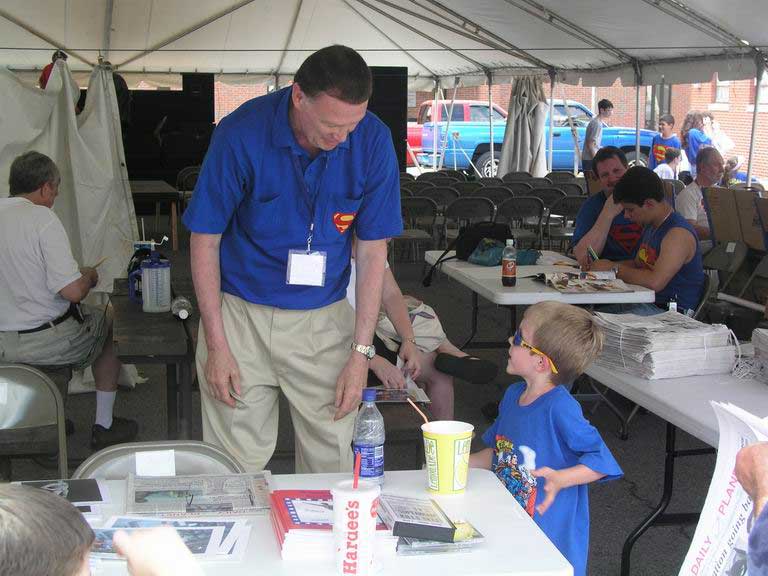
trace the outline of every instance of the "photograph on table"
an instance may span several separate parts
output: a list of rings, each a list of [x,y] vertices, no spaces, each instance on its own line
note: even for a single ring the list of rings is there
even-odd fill
[[[176,528],[177,533],[193,555],[213,556],[218,553],[224,527],[219,526],[203,528]],[[95,539],[91,552],[92,556],[96,557],[117,559],[119,557],[113,545],[113,536],[118,530],[131,531],[136,529],[99,528],[101,529],[94,529]]]

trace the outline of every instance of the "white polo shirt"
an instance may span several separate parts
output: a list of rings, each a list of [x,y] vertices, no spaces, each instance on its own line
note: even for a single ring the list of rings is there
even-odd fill
[[[57,293],[63,288],[81,277],[77,263],[73,258],[67,234],[61,222],[54,212],[46,207],[36,205],[24,197],[0,198],[0,331],[15,331],[35,328],[64,314],[70,303]]]
[[[682,215],[686,220],[695,221],[697,225],[709,229],[709,223],[704,205],[702,192],[698,184],[694,180],[679,193],[675,199],[675,205],[676,211]]]

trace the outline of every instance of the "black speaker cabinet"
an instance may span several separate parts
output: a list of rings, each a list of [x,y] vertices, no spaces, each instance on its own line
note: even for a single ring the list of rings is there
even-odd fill
[[[406,165],[407,115],[407,84],[408,80],[406,67],[371,67],[373,82],[373,92],[367,108],[377,115],[390,129],[399,165],[401,171],[405,171]]]

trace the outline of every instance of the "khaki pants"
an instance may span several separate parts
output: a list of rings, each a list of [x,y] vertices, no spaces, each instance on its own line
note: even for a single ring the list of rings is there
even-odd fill
[[[223,294],[221,306],[225,333],[232,353],[238,364],[241,378],[241,399],[233,409],[210,396],[205,376],[207,353],[202,321],[199,330],[196,360],[202,403],[203,439],[226,449],[250,472],[262,470],[274,452],[277,439],[278,409],[278,386],[288,399],[295,432],[296,473],[339,472],[351,471],[353,462],[351,448],[355,411],[334,423],[336,380],[349,357],[354,330],[354,312],[346,299],[320,309],[310,310],[286,310],[250,303],[230,294]]]

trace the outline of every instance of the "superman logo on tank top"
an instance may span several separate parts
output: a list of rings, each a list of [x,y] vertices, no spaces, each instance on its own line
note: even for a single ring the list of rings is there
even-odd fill
[[[629,223],[627,224],[613,224],[610,229],[609,235],[612,240],[618,244],[629,254],[633,253],[642,235],[642,227],[634,223]]]
[[[653,270],[658,256],[657,250],[653,247],[645,243],[642,243],[637,253],[637,259],[647,270]]]

